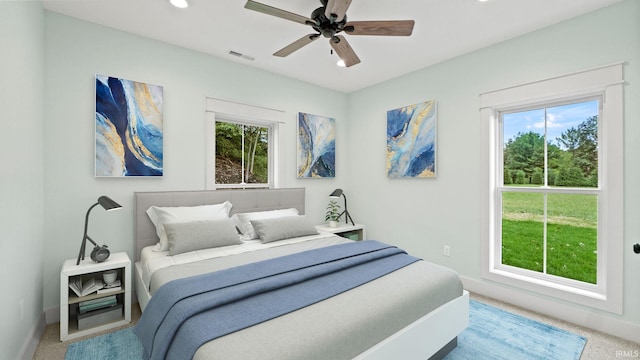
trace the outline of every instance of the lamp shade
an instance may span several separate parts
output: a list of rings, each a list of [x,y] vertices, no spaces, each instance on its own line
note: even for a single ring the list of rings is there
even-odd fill
[[[333,197],[339,197],[343,195],[343,190],[341,189],[336,189],[328,196]]]
[[[98,199],[98,203],[107,211],[121,208],[122,206],[107,196],[100,196]]]

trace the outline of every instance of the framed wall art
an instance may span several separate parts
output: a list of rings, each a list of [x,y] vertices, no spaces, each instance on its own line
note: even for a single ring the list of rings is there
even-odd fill
[[[95,80],[96,87],[95,120],[95,177],[120,177],[163,176],[163,87],[156,85],[101,75],[96,75]]]
[[[322,116],[303,113],[298,113],[297,131],[298,135],[297,142],[297,178],[331,178],[335,177],[335,119]]]
[[[387,174],[389,178],[435,178],[437,173],[436,162],[437,157],[436,136],[436,103],[434,99],[424,102],[387,111]]]

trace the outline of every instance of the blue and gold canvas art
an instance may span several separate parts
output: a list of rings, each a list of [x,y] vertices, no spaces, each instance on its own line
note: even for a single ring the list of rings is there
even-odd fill
[[[389,178],[431,178],[436,177],[436,103],[434,99],[420,103],[387,111],[387,173]]]
[[[298,178],[330,178],[335,177],[335,120],[332,118],[304,113],[298,113],[298,130],[297,153],[297,174]]]
[[[95,175],[101,177],[163,176],[163,87],[129,80],[100,75],[96,75],[95,138]]]

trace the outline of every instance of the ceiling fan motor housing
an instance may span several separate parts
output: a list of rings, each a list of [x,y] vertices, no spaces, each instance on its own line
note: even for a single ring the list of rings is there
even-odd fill
[[[332,38],[338,33],[344,30],[345,26],[347,22],[347,16],[345,15],[341,21],[335,22],[328,18],[325,14],[326,9],[324,6],[316,9],[312,12],[311,17],[315,22],[315,24],[310,24],[314,29],[327,38]]]

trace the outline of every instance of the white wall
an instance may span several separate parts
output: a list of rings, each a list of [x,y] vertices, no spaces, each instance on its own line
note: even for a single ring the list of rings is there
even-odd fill
[[[394,243],[425,259],[451,267],[482,288],[483,283],[491,285],[480,278],[480,213],[487,210],[480,208],[480,201],[484,195],[478,184],[478,178],[485,175],[487,164],[480,163],[480,152],[486,141],[478,137],[481,128],[478,95],[482,92],[542,79],[621,61],[628,61],[625,71],[628,84],[625,89],[625,203],[624,315],[618,316],[586,308],[582,314],[595,314],[640,325],[640,281],[636,278],[640,272],[640,257],[631,251],[632,244],[640,240],[640,188],[638,184],[640,165],[636,155],[640,153],[640,86],[640,2],[630,0],[566,22],[450,60],[349,95],[349,137],[358,140],[348,143],[349,165],[350,210],[355,219],[367,223],[367,234],[372,238]],[[437,179],[387,179],[385,170],[386,110],[435,98],[438,105],[438,130]],[[451,245],[451,257],[443,257],[442,250],[444,244]],[[553,300],[552,304],[573,305]]]
[[[44,53],[43,11],[39,2],[0,2],[0,42],[2,49],[0,61],[0,226],[2,233],[0,240],[0,259],[4,292],[0,299],[0,334],[0,359],[15,359],[31,345],[25,341],[33,334],[42,315],[43,203],[43,132],[42,128],[43,98],[42,88]]]
[[[212,97],[282,110],[286,111],[286,123],[282,125],[284,177],[283,187],[307,187],[307,213],[315,222],[322,223],[329,192],[346,183],[346,158],[337,158],[337,178],[328,180],[296,180],[296,115],[300,111],[336,118],[338,152],[346,150],[347,100],[345,94],[332,91],[221,59],[81,21],[46,11],[45,160],[45,210],[44,309],[59,306],[59,271],[63,260],[76,257],[81,242],[85,212],[100,195],[106,194],[124,206],[124,210],[108,213],[97,207],[91,214],[89,233],[96,242],[108,244],[111,251],[126,251],[133,259],[133,192],[138,191],[205,189],[205,97]],[[94,82],[96,73],[164,86],[164,178],[94,178],[94,119],[95,105]]]

